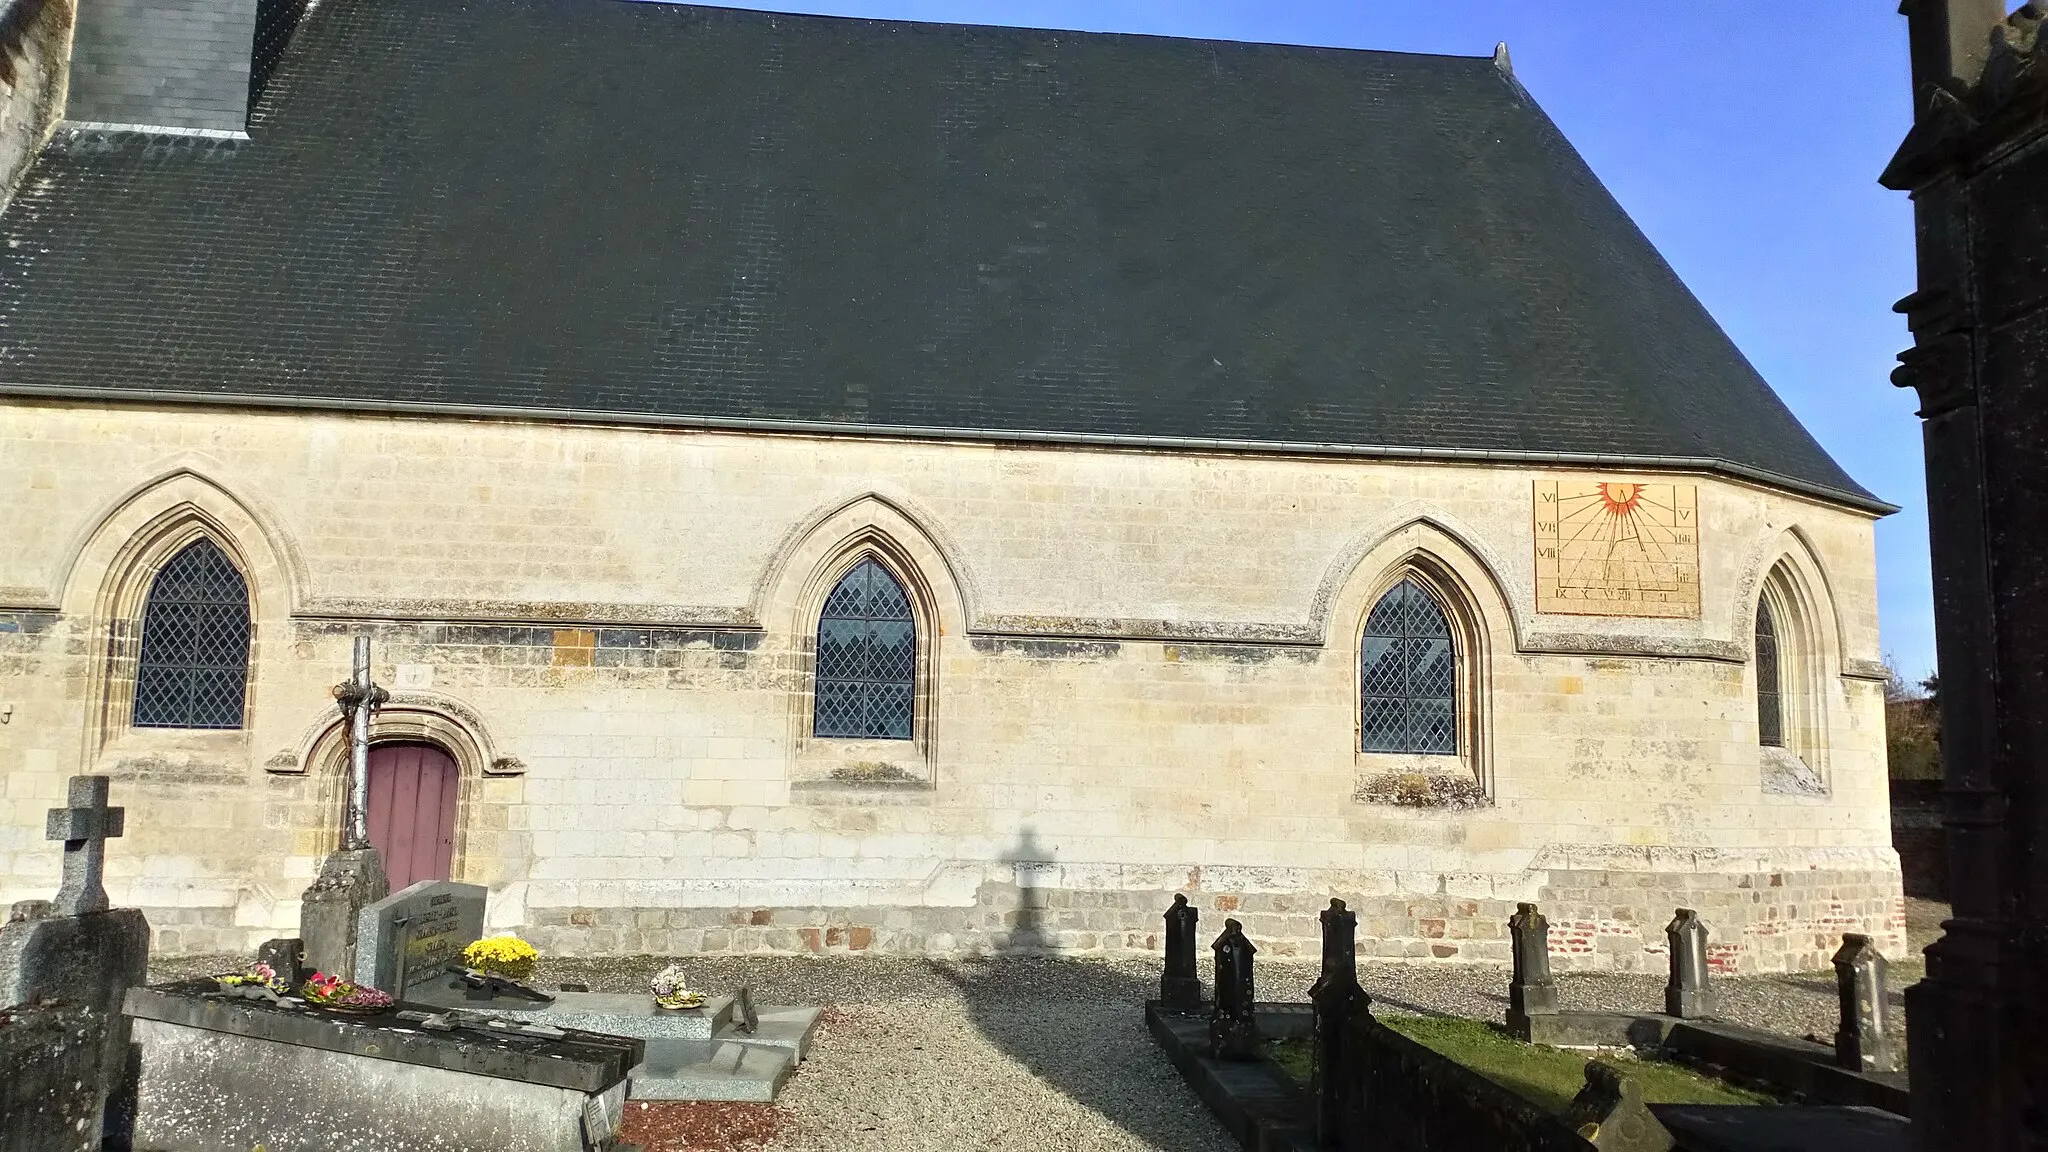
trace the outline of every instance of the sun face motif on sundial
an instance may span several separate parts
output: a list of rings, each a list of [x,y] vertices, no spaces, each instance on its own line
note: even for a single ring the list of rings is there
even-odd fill
[[[1541,613],[1642,617],[1697,618],[1700,610],[1697,507],[1695,486],[1610,479],[1535,480],[1533,514],[1537,611]]]

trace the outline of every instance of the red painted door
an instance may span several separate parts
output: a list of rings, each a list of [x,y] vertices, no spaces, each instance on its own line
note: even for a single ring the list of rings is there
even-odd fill
[[[422,880],[450,879],[457,800],[457,768],[452,758],[438,747],[422,744],[379,744],[370,748],[368,821],[371,844],[379,851],[393,893]]]

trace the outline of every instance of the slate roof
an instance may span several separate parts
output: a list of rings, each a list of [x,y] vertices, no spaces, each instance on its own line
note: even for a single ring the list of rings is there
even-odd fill
[[[548,410],[582,417],[1137,442],[1198,441],[1283,449],[1715,467],[1882,512],[1807,433],[1695,300],[1522,88],[1488,59],[801,16],[606,0],[326,0],[306,16],[254,110],[248,142],[62,131],[0,220],[0,391],[395,408]]]

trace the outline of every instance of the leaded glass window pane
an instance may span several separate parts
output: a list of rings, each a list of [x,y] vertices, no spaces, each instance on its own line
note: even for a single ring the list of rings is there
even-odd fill
[[[181,550],[154,578],[146,600],[132,723],[137,727],[234,729],[242,727],[250,631],[247,591],[241,575],[213,542],[202,539]]]
[[[916,638],[909,598],[897,580],[875,560],[865,558],[837,584],[826,600],[818,625],[814,729],[816,736],[875,739],[911,739],[913,726]]]
[[[1762,746],[1783,747],[1782,700],[1778,645],[1774,618],[1767,602],[1760,600],[1755,625],[1755,664],[1759,741]]]
[[[1368,616],[1361,648],[1361,748],[1365,752],[1447,754],[1457,753],[1456,692],[1456,651],[1448,620],[1437,600],[1413,580],[1404,580],[1384,595]]]

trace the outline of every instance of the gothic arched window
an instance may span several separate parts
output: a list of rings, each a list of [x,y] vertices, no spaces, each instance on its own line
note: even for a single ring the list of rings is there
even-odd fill
[[[840,580],[826,599],[819,621],[816,645],[814,735],[821,737],[907,740],[912,738],[916,671],[916,634],[910,599],[897,579],[873,558],[864,558]]]
[[[1784,747],[1784,716],[1778,630],[1768,599],[1760,599],[1755,620],[1755,672],[1759,743],[1767,747]]]
[[[133,723],[137,727],[215,729],[239,729],[243,724],[250,637],[250,615],[246,585],[240,573],[213,542],[201,538],[180,551],[157,573],[150,586],[143,615],[141,650],[135,685]]]
[[[1456,650],[1449,621],[1437,599],[1412,578],[1398,583],[1381,598],[1368,615],[1361,647],[1361,750],[1370,753],[1457,754]]]

